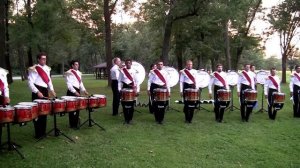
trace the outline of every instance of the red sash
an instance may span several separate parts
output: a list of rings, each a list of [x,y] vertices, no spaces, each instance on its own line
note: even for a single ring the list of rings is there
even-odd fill
[[[2,93],[3,97],[4,95],[4,84],[2,80],[0,78],[0,89]]]
[[[135,86],[133,79],[133,78],[130,74],[126,68],[123,68],[123,71],[127,78],[131,81],[132,81],[134,87],[134,84]]]
[[[77,79],[79,83],[81,83],[81,79],[77,73],[74,69],[71,69],[71,71],[75,76]]]
[[[214,75],[223,85],[225,87],[226,87],[226,83],[223,77],[217,72],[215,72]]]
[[[300,78],[298,74],[296,73],[294,73],[294,77],[295,75],[298,80],[299,82],[300,80]]]
[[[271,76],[268,77],[276,88],[278,90],[279,85],[278,84],[275,79]]]
[[[44,70],[39,66],[35,66],[35,68],[37,71],[39,75],[46,84],[48,84],[50,80],[48,76]]]
[[[195,79],[190,72],[186,69],[184,71],[185,73],[188,77],[194,84],[195,85],[196,84]]]
[[[247,73],[248,72],[242,71],[242,73],[247,80],[250,84],[250,86],[252,86],[250,77],[249,76]]]
[[[154,71],[154,72],[164,84],[165,86],[166,84],[166,80],[165,79],[159,71],[159,70],[156,69],[152,71]]]

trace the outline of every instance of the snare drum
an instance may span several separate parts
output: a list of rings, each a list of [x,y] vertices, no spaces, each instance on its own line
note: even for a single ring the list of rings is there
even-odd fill
[[[93,96],[98,98],[98,106],[101,107],[105,107],[107,103],[106,96],[104,95],[98,94],[94,94]]]
[[[32,115],[32,119],[34,119],[38,117],[39,115],[39,113],[38,104],[34,102],[21,102],[17,104],[21,105],[30,106],[32,107],[31,111]]]
[[[217,94],[218,100],[222,102],[225,101],[230,101],[231,95],[231,91],[230,90],[220,89],[221,90],[217,90]]]
[[[66,101],[66,106],[65,111],[68,112],[73,112],[78,110],[78,104],[77,97],[73,96],[62,96],[62,99]]]
[[[273,102],[278,104],[281,103],[283,104],[285,100],[285,93],[274,92],[272,95],[273,97],[274,102],[273,100]]]
[[[249,89],[245,89],[247,90],[244,90],[245,101],[248,102],[252,102],[257,101],[257,91]]]
[[[130,89],[124,88],[126,89],[122,89],[121,92],[121,101],[134,101],[135,99],[135,94],[133,90],[134,89]]]
[[[167,101],[168,99],[168,91],[167,89],[157,88],[153,90],[154,92],[154,100],[157,101]]]
[[[88,100],[88,107],[91,108],[99,108],[99,102],[98,97],[89,97]]]
[[[187,101],[198,101],[199,99],[199,93],[197,89],[187,88],[189,89],[185,89],[184,91],[185,99]]]
[[[82,110],[87,108],[88,104],[88,98],[84,97],[77,97],[78,106],[78,110]]]
[[[66,105],[66,101],[61,99],[56,99],[52,101],[53,105],[53,111],[54,113],[58,113],[65,112]]]
[[[12,107],[0,107],[0,124],[13,122],[14,120],[14,113],[15,109]]]
[[[19,123],[27,122],[32,120],[32,107],[30,106],[20,105],[16,105],[14,106],[15,110],[15,121]]]
[[[39,99],[35,99],[37,100],[34,100],[34,102],[38,103],[39,115],[47,115],[51,113],[52,108],[52,104],[50,100]]]

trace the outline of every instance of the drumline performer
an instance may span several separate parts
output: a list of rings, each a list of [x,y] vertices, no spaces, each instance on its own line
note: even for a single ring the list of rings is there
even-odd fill
[[[185,122],[187,123],[191,123],[193,118],[194,113],[194,109],[195,109],[198,102],[199,101],[187,101],[186,98],[186,94],[187,90],[185,89],[197,89],[197,98],[198,96],[198,91],[199,85],[198,87],[196,80],[197,76],[197,72],[194,68],[193,70],[193,63],[191,60],[187,60],[186,63],[186,68],[180,71],[180,93],[181,97],[183,97],[184,104],[184,108],[183,110],[185,114]]]
[[[125,67],[121,69],[118,84],[118,89],[122,96],[122,89],[132,89],[134,93],[134,97],[138,96],[140,91],[140,85],[137,79],[137,73],[135,69],[131,68],[132,64],[132,60],[131,59],[127,59],[125,62]],[[132,121],[134,110],[134,105],[135,101],[122,101],[123,110],[125,122],[126,124],[130,124],[131,120]]]
[[[149,107],[149,111],[152,115],[154,110],[153,108],[151,98],[151,96],[149,96],[149,104],[148,102]],[[150,70],[148,75],[148,79],[150,77],[151,73],[151,71],[157,68],[156,64],[151,64],[150,66]]]
[[[158,61],[156,65],[157,65],[157,69],[151,70],[149,76],[147,88],[148,94],[151,98],[152,103],[152,107],[154,110],[154,114],[155,120],[158,124],[162,124],[164,118],[166,107],[168,103],[168,101],[157,101],[153,98],[155,98],[155,95],[154,90],[158,88],[164,89],[168,90],[167,91],[168,96],[170,96],[170,87],[167,75],[167,71],[164,70],[163,67],[164,66],[162,61]]]
[[[214,85],[214,104],[215,120],[218,122],[222,122],[225,109],[225,108],[229,106],[230,101],[220,101],[218,95],[218,90],[229,90],[229,86],[227,80],[227,73],[223,72],[223,68],[222,64],[217,64],[216,67],[217,68],[215,72],[212,75],[212,77],[210,81],[208,89],[209,91],[209,97],[212,98],[212,85]]]
[[[249,89],[255,91],[255,78],[254,73],[250,71],[250,64],[245,64],[244,67],[244,69],[239,77],[238,83],[237,86],[237,92],[238,96],[240,99],[240,109],[242,121],[244,121],[248,122],[249,118],[250,115],[256,102],[257,101],[251,102],[246,102],[245,99],[245,90]]]
[[[113,66],[110,70],[110,76],[112,81],[111,86],[113,94],[112,111],[113,111],[112,114],[113,116],[117,116],[118,115],[118,111],[120,102],[120,93],[118,89],[118,82],[120,73],[121,59],[117,57],[116,56],[113,60]]]
[[[283,104],[275,104],[274,101],[273,93],[277,92],[281,92],[280,85],[280,80],[278,76],[276,74],[276,68],[271,68],[270,73],[271,74],[266,80],[264,84],[264,91],[265,97],[268,101],[268,114],[270,119],[275,120],[276,116],[277,110],[282,108]]]
[[[9,104],[10,102],[9,93],[9,89],[8,85],[7,78],[8,71],[0,67],[0,106],[4,106],[3,107]],[[2,143],[1,144],[2,133],[2,129],[3,125],[1,123],[0,125],[0,146]]]
[[[88,93],[86,90],[82,81],[82,74],[79,70],[79,61],[75,60],[72,60],[70,64],[71,67],[72,68],[65,72],[65,75],[64,75],[67,86],[67,96],[80,96],[80,93],[83,92],[87,97]],[[79,110],[78,110],[74,112],[69,112],[69,122],[70,128],[78,129],[79,127]]]
[[[50,95],[54,97],[56,97],[56,93],[55,93],[50,75],[51,68],[46,65],[47,55],[47,54],[42,52],[37,55],[37,58],[38,64],[35,65],[31,67],[29,67],[28,72],[29,72],[28,77],[28,84],[30,89],[32,93],[32,101],[36,99],[48,99],[49,97],[48,90],[50,91]],[[35,138],[39,139],[40,138],[46,135],[46,133],[47,115],[39,115],[37,120],[33,120],[35,131]]]
[[[295,72],[292,74],[289,86],[290,90],[290,96],[294,97],[293,98],[293,110],[294,114],[293,116],[297,118],[300,118],[300,104],[299,100],[300,82],[300,66],[296,64],[295,69],[296,72]]]

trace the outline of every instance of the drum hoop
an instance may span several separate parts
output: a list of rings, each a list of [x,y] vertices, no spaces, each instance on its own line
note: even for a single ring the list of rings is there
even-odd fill
[[[266,79],[270,74],[268,71],[264,70],[260,70],[260,71],[256,73],[256,75],[257,83],[262,84],[264,84]]]
[[[206,71],[201,70],[197,70],[197,76],[196,81],[199,85],[200,88],[203,88],[208,87],[211,77]],[[201,78],[200,76],[201,74]]]
[[[232,79],[230,80],[228,80],[228,82],[230,86],[234,86],[237,85],[238,81],[239,75],[236,71],[231,71],[227,72],[227,79],[229,76],[233,76],[236,78],[233,78],[237,80],[232,81]]]
[[[177,70],[175,68],[167,66],[164,66],[163,69],[167,72],[168,76],[168,79],[165,80],[169,80],[169,85],[170,87],[174,87],[176,84],[177,86],[177,84],[179,80],[179,74]],[[172,71],[172,75],[171,73]],[[169,70],[171,71],[168,71]]]

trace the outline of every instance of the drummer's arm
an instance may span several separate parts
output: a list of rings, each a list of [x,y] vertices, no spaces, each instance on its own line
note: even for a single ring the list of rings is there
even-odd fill
[[[240,97],[240,90],[242,77],[240,76],[239,75],[237,86],[237,96]]]
[[[290,96],[293,96],[293,88],[294,82],[293,84],[294,80],[294,77],[291,77],[290,84],[289,83],[290,92]]]
[[[266,99],[268,95],[269,84],[269,80],[267,80],[269,79],[265,80],[264,87],[264,93]]]
[[[208,86],[209,96],[210,100],[212,97],[212,86],[214,83],[214,78],[211,78]]]
[[[122,87],[123,83],[122,85],[123,73],[121,73],[119,74],[118,83],[118,90],[121,91]]]
[[[3,81],[4,85],[4,93],[1,94],[4,94],[4,104],[9,104],[10,102],[9,93],[9,89],[7,81],[7,80],[6,76]]]

